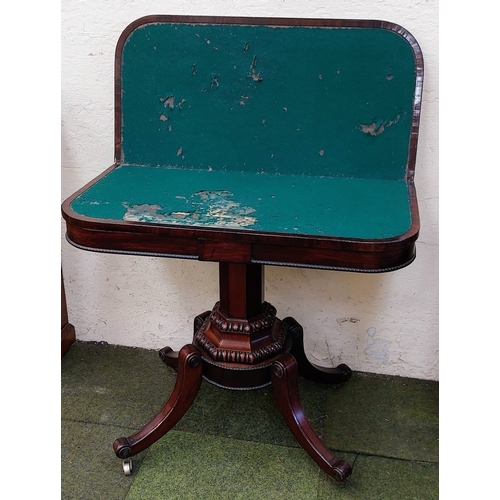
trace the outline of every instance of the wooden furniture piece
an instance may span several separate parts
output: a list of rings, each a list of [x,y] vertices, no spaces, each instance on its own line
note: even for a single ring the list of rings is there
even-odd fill
[[[272,384],[278,408],[299,443],[331,478],[344,482],[351,474],[351,465],[337,457],[323,444],[304,414],[297,389],[298,374],[328,384],[343,384],[352,373],[346,364],[329,370],[312,365],[304,351],[302,326],[293,318],[278,319],[275,308],[263,300],[264,265],[285,265],[359,272],[384,272],[401,268],[413,262],[419,223],[414,177],[423,75],[423,58],[415,38],[402,27],[386,22],[353,20],[236,18],[169,16],[150,16],[136,21],[126,28],[117,44],[115,71],[115,164],[64,202],[62,209],[67,225],[67,241],[86,250],[196,259],[219,262],[220,299],[212,310],[195,317],[193,341],[175,354],[168,346],[160,351],[161,358],[178,372],[175,388],[159,414],[133,435],[116,439],[114,449],[129,474],[131,457],[152,444],[172,428],[191,406],[203,379],[223,388],[248,390]]]
[[[63,275],[61,270],[61,357],[65,357],[64,356],[76,340],[75,329],[73,325],[69,322],[67,308],[65,291]]]

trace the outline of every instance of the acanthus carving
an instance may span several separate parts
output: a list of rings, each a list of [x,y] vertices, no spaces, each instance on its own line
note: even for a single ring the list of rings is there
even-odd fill
[[[244,319],[236,319],[228,318],[221,312],[219,310],[220,303],[217,302],[209,317],[211,323],[215,325],[219,331],[223,332],[244,333],[254,333],[270,327],[273,325],[276,319],[276,309],[270,304],[265,301],[262,305],[262,314],[257,317],[250,320]]]
[[[271,304],[264,302],[262,306],[262,314],[257,317],[250,320],[238,320],[227,318],[224,314],[219,311],[219,303],[216,304],[213,310],[195,334],[194,339],[196,344],[203,350],[214,360],[220,362],[227,362],[247,364],[256,364],[283,351],[286,338],[287,329],[283,323],[280,327],[278,338],[273,338],[271,332],[269,336],[271,340],[269,344],[251,351],[242,351],[220,348],[216,346],[209,340],[205,334],[208,328],[214,327],[223,333],[231,333],[250,334],[258,332],[265,329],[271,329],[276,321],[276,310]]]

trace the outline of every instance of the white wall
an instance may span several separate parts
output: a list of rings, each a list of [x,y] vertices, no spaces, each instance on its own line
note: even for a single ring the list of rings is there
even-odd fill
[[[416,37],[423,51],[425,64],[423,103],[416,172],[416,182],[421,218],[421,231],[417,246],[417,260],[407,268],[392,273],[371,275],[288,268],[266,267],[266,299],[276,307],[280,317],[293,316],[305,327],[307,351],[312,360],[327,367],[345,361],[353,370],[438,380],[438,0],[338,0],[334,2],[323,0],[213,0],[209,2],[182,0],[62,0],[62,101],[62,188],[61,201],[113,163],[113,67],[115,44],[122,30],[134,19],[150,14],[162,14],[383,19],[402,25]],[[70,321],[75,327],[78,339],[157,349],[169,345],[177,350],[192,339],[192,319],[197,314],[211,308],[218,298],[218,264],[193,261],[104,254],[83,251],[70,246],[64,238],[65,224],[61,221],[62,259]]]

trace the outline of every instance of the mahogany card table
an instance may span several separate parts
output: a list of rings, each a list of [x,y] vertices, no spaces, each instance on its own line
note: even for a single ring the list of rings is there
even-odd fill
[[[329,370],[312,364],[304,351],[303,329],[293,317],[279,319],[275,308],[264,300],[264,267],[274,265],[369,273],[395,271],[414,261],[419,219],[414,179],[423,79],[423,57],[417,41],[406,29],[386,21],[358,20],[201,17],[157,15],[139,19],[127,27],[117,43],[115,63],[115,163],[64,202],[62,208],[69,243],[85,250],[219,262],[220,299],[213,308],[194,318],[194,338],[177,353],[166,347],[159,352],[163,361],[178,372],[175,386],[164,406],[150,422],[130,436],[116,438],[113,447],[127,474],[131,473],[131,457],[153,444],[172,428],[188,410],[204,380],[225,389],[249,390],[272,385],[276,403],[290,430],[307,453],[334,481],[345,482],[351,474],[351,466],[328,449],[313,429],[302,408],[297,387],[299,375],[323,383],[342,385],[351,377],[351,370],[345,363]]]

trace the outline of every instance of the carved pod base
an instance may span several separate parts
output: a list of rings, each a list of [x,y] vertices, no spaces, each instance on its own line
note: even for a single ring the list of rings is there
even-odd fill
[[[249,319],[237,319],[228,317],[219,310],[219,302],[194,334],[194,343],[205,353],[207,358],[216,362],[241,364],[246,365],[256,365],[275,356],[283,351],[286,335],[286,329],[276,317],[276,309],[266,301],[262,305],[262,314]]]
[[[310,363],[304,350],[302,327],[292,316],[281,320],[276,317],[276,309],[270,304],[263,301],[263,270],[261,265],[251,264],[220,264],[220,299],[211,311],[206,311],[194,318],[194,333],[193,342],[184,346],[178,353],[167,346],[160,350],[159,355],[163,362],[178,373],[173,391],[161,410],[152,420],[132,435],[116,439],[113,446],[116,454],[119,458],[126,460],[150,446],[173,428],[191,406],[195,399],[203,380],[222,388],[234,390],[250,390],[272,385],[276,404],[286,423],[301,446],[332,479],[343,482],[351,475],[351,467],[347,462],[337,459],[316,433],[305,415],[298,392],[298,379],[299,375],[315,381],[336,385],[342,384],[348,380],[351,374],[350,368],[343,364],[333,368],[320,368]],[[129,469],[124,461],[125,474]]]
[[[218,302],[210,313],[195,320],[195,331],[193,344],[197,346],[202,352],[203,369],[203,378],[214,385],[224,388],[236,390],[249,390],[263,387],[271,384],[271,370],[273,362],[284,352],[288,352],[287,328],[276,316],[276,309],[270,304],[264,301],[261,314],[249,319],[240,319],[230,318],[220,311]]]

